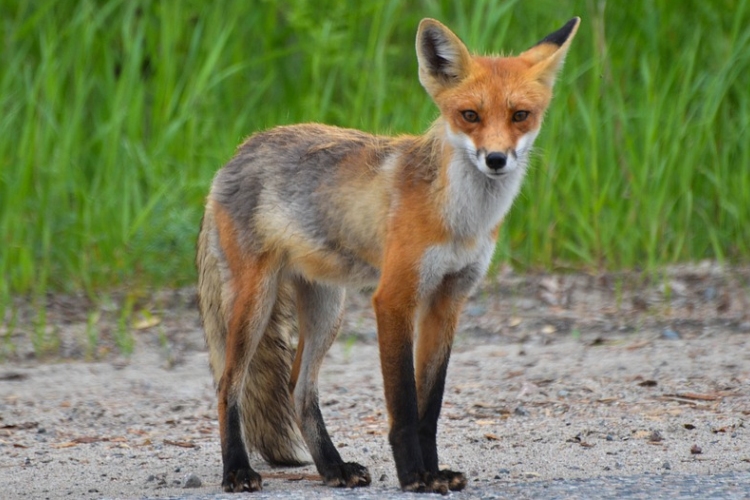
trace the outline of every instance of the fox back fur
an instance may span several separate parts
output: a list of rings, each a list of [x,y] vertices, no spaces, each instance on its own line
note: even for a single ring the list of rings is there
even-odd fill
[[[460,39],[439,22],[426,18],[419,26],[416,43],[420,81],[440,109],[440,116],[423,136],[388,137],[318,124],[277,127],[248,138],[215,177],[207,201],[198,241],[199,304],[217,388],[223,465],[223,486],[226,491],[259,490],[262,478],[250,467],[248,452],[255,449],[271,464],[299,464],[307,459],[306,447],[327,485],[352,487],[370,484],[370,473],[360,464],[343,461],[328,435],[318,404],[317,377],[323,358],[339,331],[345,287],[377,287],[373,296],[390,429],[389,435],[400,485],[404,490],[444,492],[463,489],[467,481],[462,473],[438,468],[436,433],[450,351],[462,305],[488,268],[500,225],[521,186],[530,153],[552,95],[553,83],[580,22],[577,17],[517,57],[472,57]],[[298,331],[297,352],[291,347],[294,332]]]

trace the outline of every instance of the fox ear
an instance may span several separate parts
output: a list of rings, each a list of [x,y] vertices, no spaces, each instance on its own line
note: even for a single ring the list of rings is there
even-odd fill
[[[416,42],[416,49],[419,67],[419,77],[421,84],[433,98],[438,92],[459,83],[468,74],[471,57],[466,47],[460,39],[441,23],[433,19],[423,19],[419,25]]]
[[[563,27],[547,36],[531,48],[521,54],[519,57],[525,59],[533,64],[531,70],[539,81],[550,88],[553,86],[557,74],[562,66],[569,47],[576,33],[580,23],[580,18],[576,17],[566,23]]]

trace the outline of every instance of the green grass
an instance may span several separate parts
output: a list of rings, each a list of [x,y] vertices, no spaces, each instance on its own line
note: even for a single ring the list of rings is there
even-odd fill
[[[249,133],[283,123],[318,121],[384,133],[423,132],[437,112],[418,83],[413,45],[416,25],[424,15],[442,19],[477,52],[521,52],[576,14],[583,18],[539,140],[537,157],[524,189],[503,230],[497,257],[521,267],[650,268],[674,262],[707,259],[748,262],[750,249],[750,7],[748,0],[640,0],[629,2],[571,1],[384,1],[378,2],[246,0],[215,2],[198,1],[80,0],[75,2],[0,0],[0,296],[0,303],[17,294],[40,296],[50,290],[84,290],[93,297],[102,288],[174,286],[194,282],[193,253],[203,200],[215,171],[230,158],[236,145]]]

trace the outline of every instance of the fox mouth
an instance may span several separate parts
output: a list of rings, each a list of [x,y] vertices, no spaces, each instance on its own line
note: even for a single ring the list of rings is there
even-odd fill
[[[520,165],[518,161],[515,157],[508,158],[508,163],[501,168],[494,169],[489,167],[483,157],[478,155],[475,162],[473,162],[475,167],[483,174],[492,179],[500,179],[509,176],[518,171]]]
[[[511,173],[511,171],[502,171],[496,172],[492,171],[488,172],[484,172],[488,177],[493,178],[500,178],[505,176]]]

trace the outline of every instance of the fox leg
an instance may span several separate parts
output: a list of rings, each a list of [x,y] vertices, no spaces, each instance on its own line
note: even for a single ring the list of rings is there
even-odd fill
[[[381,363],[386,401],[390,424],[389,439],[392,449],[398,477],[401,487],[404,491],[432,491],[433,478],[426,471],[420,446],[417,395],[414,372],[413,345],[414,314],[416,310],[419,279],[414,265],[396,263],[389,267],[387,258],[378,288],[373,297],[373,304],[376,314]]]
[[[462,308],[466,297],[480,274],[470,267],[463,271],[446,276],[440,286],[428,299],[421,309],[416,355],[416,379],[419,414],[419,440],[426,471],[437,479],[432,489],[439,490],[445,488],[456,491],[463,489],[467,482],[463,473],[446,470],[439,470],[436,440],[437,432],[437,424],[441,408],[447,370],[453,340]]]
[[[275,260],[270,255],[259,255],[246,251],[237,240],[234,224],[228,214],[215,205],[215,214],[220,244],[224,253],[229,279],[222,293],[227,295],[225,315],[227,328],[224,369],[218,385],[218,407],[223,467],[222,487],[226,492],[255,491],[262,489],[261,476],[250,467],[248,454],[243,437],[242,418],[244,411],[242,404],[248,370],[253,356],[267,326],[277,297],[278,285],[278,269]]]
[[[263,276],[263,272],[258,272],[251,283],[236,292],[227,336],[225,368],[220,382],[218,403],[223,465],[223,476],[222,485],[225,491],[257,491],[263,488],[261,478],[250,466],[242,435],[242,412],[241,404],[249,365],[268,322],[276,296],[277,280],[275,276]]]
[[[296,285],[300,335],[302,352],[298,351],[299,369],[293,394],[299,423],[303,436],[318,470],[327,485],[332,486],[353,487],[370,485],[371,480],[368,470],[359,464],[342,460],[328,433],[319,407],[317,379],[323,359],[336,337],[342,321],[345,290],[341,288],[311,283],[300,279]]]

